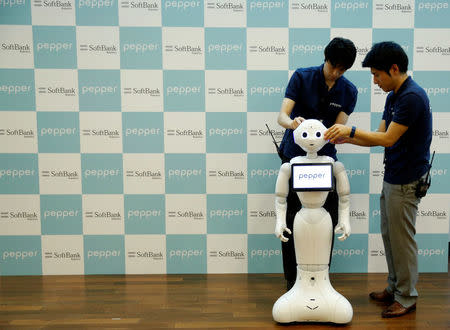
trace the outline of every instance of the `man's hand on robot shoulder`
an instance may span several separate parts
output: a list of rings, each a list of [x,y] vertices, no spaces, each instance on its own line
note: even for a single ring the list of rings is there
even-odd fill
[[[291,230],[284,224],[280,223],[277,223],[275,229],[275,236],[279,238],[282,242],[286,242],[290,239],[283,235],[285,231],[286,232],[289,234],[292,234]]]
[[[340,234],[338,233],[342,233],[342,235],[337,238],[341,241],[347,240],[346,239],[350,236],[351,232],[350,225],[345,223],[338,223],[338,224],[335,229],[335,233]]]

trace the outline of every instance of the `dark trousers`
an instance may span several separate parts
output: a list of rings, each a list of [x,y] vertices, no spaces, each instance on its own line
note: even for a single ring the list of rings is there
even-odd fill
[[[293,235],[286,233],[284,235],[290,239],[286,242],[281,242],[282,246],[283,266],[285,279],[289,281],[295,281],[297,273],[297,264],[294,245],[294,239]],[[286,221],[287,227],[293,231],[293,224],[295,216],[302,206],[300,201],[296,192],[290,187],[289,193],[287,197],[287,202]],[[333,229],[338,224],[338,203],[339,199],[336,191],[330,191],[323,207],[328,211],[332,219]],[[334,232],[332,238],[329,265],[331,260],[334,243]]]

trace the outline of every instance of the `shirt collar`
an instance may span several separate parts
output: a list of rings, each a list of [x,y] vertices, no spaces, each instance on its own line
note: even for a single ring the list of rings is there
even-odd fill
[[[322,87],[326,89],[326,91],[330,92],[338,88],[339,88],[340,83],[342,76],[338,78],[333,86],[329,91],[327,84],[326,86],[324,74],[323,72],[324,64],[323,62],[319,67],[320,77],[320,83]]]
[[[406,89],[409,84],[411,80],[411,78],[409,75],[402,84],[398,90],[397,93],[394,93],[395,95],[399,95],[400,94]]]

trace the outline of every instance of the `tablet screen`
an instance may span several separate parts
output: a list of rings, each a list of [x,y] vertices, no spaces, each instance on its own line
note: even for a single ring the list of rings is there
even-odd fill
[[[291,164],[292,170],[292,179],[293,189],[296,191],[328,191],[333,190],[333,167],[332,163],[306,163],[302,164]]]

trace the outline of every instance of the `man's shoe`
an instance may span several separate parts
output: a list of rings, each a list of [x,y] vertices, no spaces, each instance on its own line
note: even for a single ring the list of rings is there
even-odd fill
[[[370,298],[376,301],[385,302],[393,302],[394,300],[394,295],[390,293],[385,289],[381,292],[371,292],[369,295]]]
[[[383,318],[389,318],[398,317],[406,314],[416,309],[416,303],[415,303],[409,307],[406,308],[398,302],[396,301],[386,309],[381,314]]]

